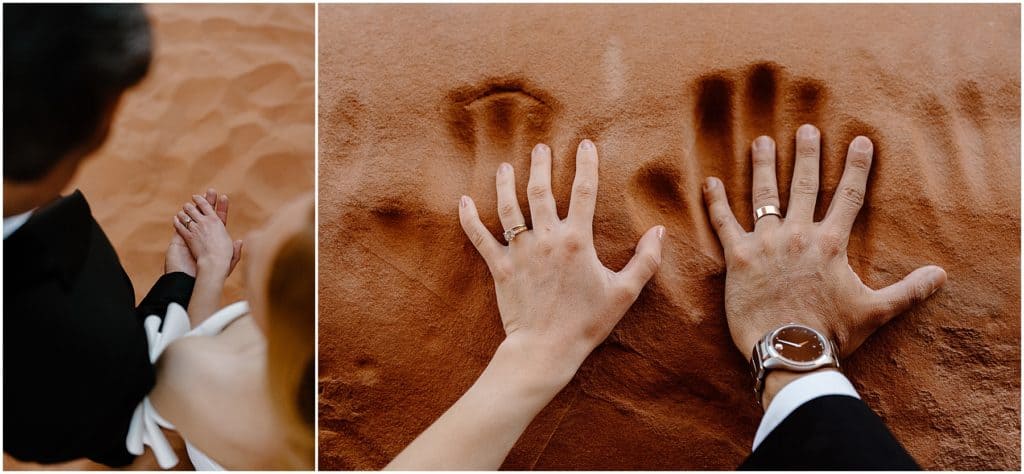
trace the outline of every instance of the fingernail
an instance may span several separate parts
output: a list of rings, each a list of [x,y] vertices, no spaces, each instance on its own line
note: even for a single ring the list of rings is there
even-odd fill
[[[753,143],[753,150],[767,150],[771,146],[772,142],[771,138],[765,136],[757,137]]]
[[[589,139],[586,139],[582,140],[579,146],[581,150],[589,150],[594,148],[594,144]]]
[[[659,226],[656,232],[659,239],[659,240],[663,240],[665,233],[665,227],[663,226]]]
[[[714,182],[713,178],[709,178],[704,179],[704,184],[703,188],[704,192],[707,192],[714,188],[715,183]]]
[[[499,172],[504,173],[506,173],[512,170],[512,166],[508,163],[502,163],[499,167]]]
[[[533,152],[534,154],[543,153],[547,151],[548,149],[547,145],[546,145],[542,143],[538,143],[534,148]]]
[[[853,140],[852,145],[855,150],[861,152],[866,152],[872,150],[872,144],[871,140],[866,137],[862,136],[858,136]]]
[[[468,204],[468,197],[464,195],[460,197],[460,207],[461,207],[465,208]]]
[[[816,137],[819,131],[813,125],[809,124],[803,124],[798,130],[798,138],[812,139]]]

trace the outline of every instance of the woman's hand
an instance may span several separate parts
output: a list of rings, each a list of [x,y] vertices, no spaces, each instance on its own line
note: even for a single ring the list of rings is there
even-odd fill
[[[474,202],[464,195],[460,201],[460,220],[467,235],[482,255],[494,277],[500,314],[507,336],[480,377],[455,404],[390,463],[387,469],[497,469],[523,431],[537,414],[567,384],[590,352],[609,334],[660,265],[664,227],[653,227],[641,238],[634,257],[621,272],[613,272],[601,264],[594,249],[592,229],[598,177],[598,160],[594,144],[586,139],[577,147],[576,174],[567,219],[559,219],[550,185],[552,152],[545,144],[534,147],[528,190],[533,229],[517,234],[506,247],[495,240],[479,218]],[[502,163],[496,177],[499,215],[505,230],[525,224],[516,196],[512,166]]]
[[[559,219],[550,184],[552,155],[549,146],[540,143],[534,148],[527,192],[532,218],[532,229],[517,234],[507,246],[498,242],[480,220],[474,202],[465,195],[460,200],[460,219],[464,230],[486,262],[494,279],[498,305],[507,338],[505,345],[514,344],[529,356],[522,361],[535,363],[537,372],[552,375],[559,388],[568,382],[590,352],[605,339],[634,301],[660,264],[664,226],[651,228],[640,240],[635,255],[622,271],[616,272],[604,266],[598,258],[594,245],[592,228],[598,181],[598,155],[593,142],[584,139],[579,145],[576,156],[576,175],[567,217]],[[505,231],[525,223],[516,195],[514,169],[504,162],[497,171],[496,182],[499,217]]]
[[[241,241],[233,241],[226,229],[228,199],[226,195],[217,196],[211,188],[205,196],[193,195],[193,202],[184,205],[174,218],[174,224],[177,235],[189,248],[195,260],[198,271],[210,273],[226,278],[232,271],[240,256]]]
[[[880,290],[874,290],[864,285],[848,263],[847,250],[851,229],[862,205],[873,154],[873,143],[864,136],[856,137],[849,146],[844,173],[825,217],[821,222],[814,222],[813,217],[818,190],[820,139],[819,131],[811,125],[803,125],[797,132],[796,153],[789,204],[783,218],[769,214],[756,221],[754,232],[746,232],[732,215],[721,180],[709,178],[705,181],[704,194],[713,226],[723,246],[726,263],[725,307],[732,338],[742,354],[749,360],[755,343],[769,331],[786,323],[795,322],[815,328],[834,340],[842,357],[851,355],[878,327],[932,295],[947,280],[944,270],[936,266],[918,268],[901,281]],[[753,208],[780,206],[775,170],[775,142],[763,135],[752,144],[753,178]]]

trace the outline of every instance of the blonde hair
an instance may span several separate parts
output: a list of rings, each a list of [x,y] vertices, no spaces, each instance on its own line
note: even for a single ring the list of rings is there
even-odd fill
[[[314,213],[311,205],[307,225],[284,241],[274,259],[267,286],[268,323],[267,340],[269,389],[273,401],[286,423],[284,435],[290,447],[308,455],[309,466],[314,465],[314,433],[316,405],[314,363],[315,345],[315,236]]]

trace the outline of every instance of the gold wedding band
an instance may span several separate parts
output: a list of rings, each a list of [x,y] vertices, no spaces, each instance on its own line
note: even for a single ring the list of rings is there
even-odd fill
[[[781,219],[782,215],[780,211],[777,206],[771,205],[759,207],[754,212],[755,219],[755,223],[761,218],[767,215],[775,215]]]
[[[527,227],[525,224],[521,224],[515,226],[510,229],[505,230],[503,235],[506,241],[510,243],[517,235],[529,229]]]

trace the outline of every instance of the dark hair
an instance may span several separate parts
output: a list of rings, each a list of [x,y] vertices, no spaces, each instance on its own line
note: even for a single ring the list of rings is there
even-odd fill
[[[109,109],[124,90],[139,82],[147,73],[152,55],[152,43],[149,23],[141,5],[45,5],[5,4],[3,8],[4,38],[3,54],[4,68],[3,102],[4,114],[4,178],[17,181],[33,181],[43,176],[71,151],[95,139]]]

